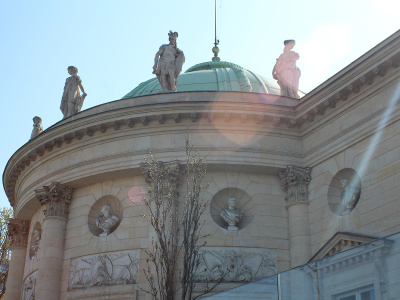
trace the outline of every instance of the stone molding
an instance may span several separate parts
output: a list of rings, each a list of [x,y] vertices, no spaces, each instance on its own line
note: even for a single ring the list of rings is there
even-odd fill
[[[46,204],[46,208],[43,212],[46,217],[59,217],[67,219],[68,213],[68,207],[70,202],[72,198],[72,194],[73,188],[69,187],[63,185],[58,182],[52,182],[50,186],[45,186],[42,188],[35,190],[36,197],[39,201],[42,206]]]
[[[299,204],[308,204],[308,186],[311,180],[311,168],[309,167],[303,168],[292,165],[287,167],[286,171],[279,174],[281,178],[281,185],[287,192],[287,196],[288,206]]]
[[[28,240],[28,236],[30,224],[30,222],[26,220],[22,220],[18,219],[10,218],[8,224],[8,232],[11,239],[11,249],[16,248],[27,248]]]
[[[376,237],[368,236],[355,233],[345,232],[337,232],[319,249],[309,261],[315,261],[331,255],[333,255],[345,250],[373,241],[377,239]]]
[[[315,264],[321,274],[324,274],[341,271],[345,268],[354,267],[354,266],[364,264],[368,262],[373,262],[377,268],[381,267],[382,265],[379,259],[389,254],[393,241],[384,238],[378,240],[367,243],[359,246],[358,251],[354,249],[335,256],[328,256],[318,261],[309,264]]]

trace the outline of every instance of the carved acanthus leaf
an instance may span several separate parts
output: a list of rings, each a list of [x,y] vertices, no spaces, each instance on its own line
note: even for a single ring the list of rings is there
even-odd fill
[[[308,203],[308,186],[310,182],[311,178],[311,168],[307,167],[308,168],[302,168],[291,165],[287,167],[285,172],[280,173],[281,181],[281,185],[287,192],[287,198],[289,205],[303,203]]]
[[[25,220],[16,219],[10,218],[8,224],[8,232],[11,239],[11,248],[26,248],[27,246],[28,239],[29,225],[30,225],[29,221]]]
[[[35,190],[36,198],[40,201],[41,205],[46,205],[46,210],[44,210],[45,217],[54,216],[67,218],[68,214],[68,207],[70,202],[72,198],[72,191],[73,191],[71,187],[67,187],[57,182],[52,182],[50,186],[45,186],[42,188]]]

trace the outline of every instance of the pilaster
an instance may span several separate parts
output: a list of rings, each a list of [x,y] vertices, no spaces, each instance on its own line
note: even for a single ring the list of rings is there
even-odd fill
[[[25,220],[15,219],[9,219],[8,227],[9,235],[11,239],[11,248],[12,252],[9,269],[6,287],[6,292],[5,299],[8,300],[8,299],[13,300],[21,299],[22,294],[21,293],[23,285],[23,280],[25,263],[27,247],[30,222]]]
[[[42,250],[39,265],[36,290],[36,299],[41,300],[47,299],[58,300],[60,292],[60,285],[64,248],[65,231],[68,213],[68,207],[72,197],[72,188],[63,185],[57,182],[52,182],[50,186],[45,186],[42,188],[35,190],[37,199],[40,201],[41,205],[46,205],[44,212],[46,218],[44,219],[41,246]]]
[[[293,268],[305,263],[311,258],[311,243],[309,218],[308,201],[308,188],[311,178],[311,168],[302,168],[291,165],[287,167],[286,171],[280,174],[282,187],[287,191],[287,204],[289,220],[290,248],[291,266]]]

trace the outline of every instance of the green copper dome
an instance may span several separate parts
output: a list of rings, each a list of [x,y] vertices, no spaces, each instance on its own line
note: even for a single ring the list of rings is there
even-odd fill
[[[280,88],[276,81],[256,74],[238,65],[229,62],[219,61],[211,61],[198,64],[190,68],[178,77],[177,92],[198,91],[231,91],[250,92],[280,95]],[[161,87],[156,77],[155,77],[140,84],[121,99],[160,93],[162,92]]]

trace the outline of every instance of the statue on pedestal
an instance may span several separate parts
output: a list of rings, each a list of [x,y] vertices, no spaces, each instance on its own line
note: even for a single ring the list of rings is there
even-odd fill
[[[159,82],[164,92],[176,92],[177,78],[182,70],[182,66],[185,61],[185,58],[183,52],[177,48],[177,44],[178,32],[168,32],[170,44],[165,44],[161,46],[155,57],[153,69],[153,74],[156,74]]]
[[[37,136],[42,132],[43,132],[42,119],[40,117],[36,116],[33,119],[34,124],[33,125],[33,129],[31,134],[31,138],[29,139],[32,139]]]
[[[64,116],[63,118],[66,118],[80,112],[85,98],[87,96],[82,85],[82,81],[79,76],[77,76],[78,72],[77,68],[73,66],[69,66],[67,70],[71,76],[66,79],[65,85],[60,108]],[[80,90],[83,92],[82,97],[80,94]]]
[[[243,215],[243,210],[236,208],[236,198],[232,196],[228,198],[228,208],[223,208],[220,213],[220,215],[224,220],[224,221],[228,223],[228,230],[238,230],[238,227],[236,226],[239,222]]]
[[[119,221],[119,217],[116,215],[111,213],[111,206],[108,204],[103,205],[101,212],[103,213],[96,220],[96,226],[104,231],[104,232],[99,235],[102,236],[106,236],[110,234],[111,232],[116,226]]]
[[[273,69],[272,75],[274,79],[276,79],[281,89],[281,95],[299,99],[298,91],[299,79],[301,74],[300,69],[296,66],[296,62],[299,58],[299,54],[293,51],[292,50],[295,45],[295,40],[285,40],[284,43],[285,47],[282,54],[279,57]]]
[[[344,178],[340,181],[344,190],[342,192],[340,198],[340,202],[344,207],[343,215],[351,211],[355,206],[360,196],[360,190],[359,188],[355,186],[351,186],[349,183],[349,179],[345,178]]]

